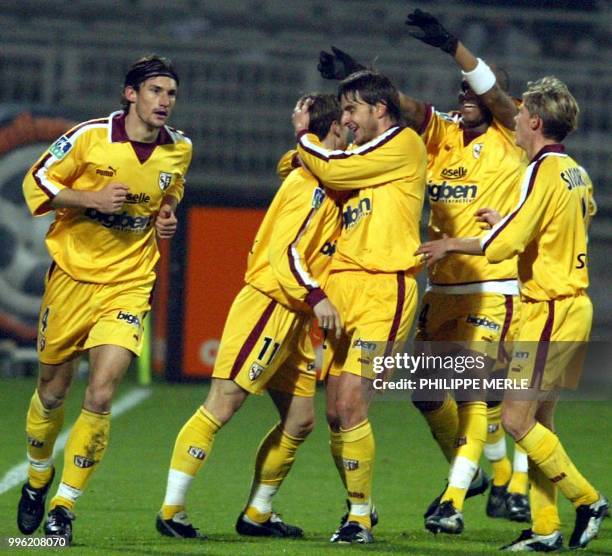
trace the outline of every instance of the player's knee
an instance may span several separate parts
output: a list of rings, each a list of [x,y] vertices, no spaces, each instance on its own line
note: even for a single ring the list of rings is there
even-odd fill
[[[111,408],[114,391],[114,387],[112,385],[100,384],[98,385],[94,384],[90,384],[86,390],[84,406],[87,410],[98,413],[105,413],[110,412]]]
[[[518,440],[525,436],[533,424],[526,415],[511,408],[512,407],[503,406],[502,413],[502,424],[506,432],[516,440]]]
[[[44,381],[40,380],[38,387],[38,393],[43,406],[47,409],[54,409],[62,405],[68,392],[70,385],[70,381]]]
[[[337,412],[335,406],[333,407],[328,407],[326,411],[326,418],[329,428],[334,432],[339,432],[340,428],[340,420]]]
[[[312,415],[306,415],[302,416],[298,419],[292,419],[283,424],[284,430],[292,436],[299,438],[305,438],[311,433],[314,428],[315,422],[314,412]]]

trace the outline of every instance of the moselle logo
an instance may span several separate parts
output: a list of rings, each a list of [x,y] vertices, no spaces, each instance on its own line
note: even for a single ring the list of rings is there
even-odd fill
[[[151,200],[150,196],[145,193],[141,192],[136,194],[128,193],[126,194],[125,203],[132,204],[148,204]]]
[[[65,136],[62,136],[49,148],[49,152],[57,159],[59,160],[63,159],[66,154],[72,149],[73,145]]]
[[[311,204],[312,208],[316,210],[320,207],[324,200],[326,196],[325,191],[320,187],[316,187],[313,192]]]
[[[455,448],[458,448],[462,446],[467,444],[467,440],[466,436],[460,436],[462,437],[457,437],[454,444]]]
[[[171,185],[172,179],[172,173],[166,172],[160,172],[159,177],[159,187],[160,187],[162,191],[164,191]]]
[[[264,371],[264,367],[258,363],[257,362],[253,362],[249,370],[249,379],[252,381],[256,380],[262,373]]]
[[[359,461],[354,459],[350,459],[344,458],[342,460],[343,466],[346,470],[351,471],[353,471],[359,468]]]
[[[44,442],[34,438],[28,435],[27,438],[27,444],[35,448],[39,448],[43,447],[44,443]]]
[[[467,315],[466,322],[473,325],[477,327],[484,327],[496,331],[500,330],[500,325],[491,321],[485,317],[481,317],[474,315]]]
[[[577,187],[587,187],[587,184],[582,173],[579,168],[573,167],[565,170],[560,174],[562,179],[564,180],[567,186],[570,191]]]
[[[116,174],[117,170],[113,168],[109,165],[106,169],[96,168],[96,173],[97,175],[101,175],[107,177],[114,177]]]
[[[99,223],[106,228],[121,231],[125,231],[135,233],[142,233],[151,227],[153,220],[153,216],[132,216],[126,212],[119,214],[106,214],[98,211],[95,209],[89,208],[85,210],[85,216]]]
[[[459,179],[463,178],[467,175],[468,171],[465,167],[460,167],[456,168],[444,168],[441,173],[442,178],[455,179]]]
[[[73,460],[75,465],[80,468],[84,469],[92,467],[96,462],[93,460],[84,456],[76,455],[75,455]]]
[[[194,446],[189,446],[188,450],[188,454],[196,459],[200,460],[204,460],[206,455],[205,451],[202,448]]]
[[[451,202],[466,203],[472,202],[477,196],[478,192],[478,188],[475,184],[469,185],[451,185],[444,181],[440,184],[434,183],[429,183],[427,186],[428,195],[431,202],[442,202],[449,203]]]
[[[347,205],[342,215],[343,221],[343,226],[345,229],[349,229],[353,227],[364,217],[370,215],[372,211],[370,198],[362,198],[356,206]]]
[[[375,351],[377,346],[375,342],[368,342],[361,339],[357,339],[353,342],[352,347],[355,348],[361,348],[362,350],[371,351]]]
[[[499,429],[499,425],[497,424],[488,424],[487,429],[488,433],[494,433],[498,431]]]
[[[336,241],[331,242],[329,241],[324,244],[320,250],[320,253],[326,256],[333,256],[336,250]]]
[[[131,325],[139,329],[141,325],[141,321],[139,317],[130,313],[126,312],[120,310],[117,316],[117,320],[121,320],[126,322]]]
[[[473,145],[473,157],[476,159],[480,158],[483,148],[483,143],[477,143]]]

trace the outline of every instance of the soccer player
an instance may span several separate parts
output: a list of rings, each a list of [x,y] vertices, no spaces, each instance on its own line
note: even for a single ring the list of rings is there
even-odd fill
[[[530,385],[529,396],[505,395],[502,414],[504,427],[527,454],[530,460],[532,526],[504,548],[509,551],[549,551],[561,549],[563,544],[556,498],[558,488],[576,507],[575,525],[569,543],[571,549],[584,548],[597,534],[608,508],[607,500],[582,476],[570,459],[554,430],[553,419],[556,397],[554,389],[576,380],[570,375],[580,363],[575,344],[588,341],[592,319],[592,305],[588,296],[587,227],[593,205],[589,197],[591,185],[588,175],[565,151],[562,140],[577,127],[578,105],[564,83],[553,77],[546,77],[528,84],[516,121],[516,140],[531,161],[522,180],[520,200],[517,206],[503,217],[495,209],[482,209],[478,215],[493,228],[481,237],[442,239],[424,244],[418,251],[432,267],[451,253],[479,255],[496,264],[517,255],[523,303],[517,343],[514,349],[510,376],[516,380],[527,379]],[[562,341],[571,348],[555,352]]]
[[[164,502],[157,517],[156,526],[162,535],[187,538],[203,537],[189,520],[185,511],[186,495],[193,478],[209,457],[215,435],[239,409],[249,394],[259,394],[267,389],[279,411],[280,419],[259,446],[250,497],[236,524],[237,533],[253,536],[301,537],[303,533],[299,527],[285,524],[272,509],[272,499],[290,470],[298,449],[312,429],[314,422],[313,399],[316,379],[308,330],[313,311],[322,330],[340,334],[341,319],[320,285],[326,278],[334,241],[340,230],[341,213],[333,192],[327,192],[310,172],[299,166],[284,180],[261,224],[249,256],[244,287],[234,301],[227,318],[213,372],[211,388],[205,401],[185,424],[177,437],[170,465]],[[334,95],[308,95],[310,122],[308,129],[330,150],[346,148],[348,131],[340,124],[340,106]],[[285,172],[291,159],[284,156],[278,170]]]
[[[439,113],[430,105],[400,93],[402,110],[406,119],[423,136],[428,152],[428,194],[431,210],[429,226],[430,237],[435,238],[461,230],[480,231],[480,224],[474,216],[475,211],[494,202],[508,209],[518,200],[519,178],[524,167],[521,151],[514,143],[514,125],[515,103],[505,92],[507,81],[502,73],[500,81],[484,62],[476,58],[432,16],[418,10],[409,16],[407,22],[418,29],[414,36],[451,54],[463,71],[462,89],[459,95],[459,111],[452,114]],[[510,326],[518,312],[518,291],[516,259],[496,266],[483,261],[477,265],[468,257],[454,256],[430,271],[428,288],[422,303],[417,330],[417,340],[421,342],[460,343],[453,350],[463,354],[468,350],[488,355],[490,369],[498,356],[498,347],[507,337]],[[487,408],[484,399],[457,402],[448,395],[439,400],[424,400],[421,395],[414,403],[423,414],[451,467],[448,488],[430,506],[425,514],[426,525],[430,530],[458,533],[463,529],[462,507],[464,498],[485,491],[489,482],[477,466],[486,440],[493,446],[485,451],[493,460],[493,484],[487,510],[491,516],[506,511],[506,489],[511,477],[511,465],[506,455],[499,403],[491,403],[488,426],[491,433],[487,439]],[[319,68],[324,78],[337,78],[363,67],[344,52],[334,49],[332,54],[321,52]],[[526,486],[519,503],[525,499]]]
[[[414,275],[420,262],[410,249],[419,239],[419,223],[424,196],[426,157],[424,145],[415,132],[402,124],[398,92],[387,77],[371,71],[359,71],[340,83],[338,95],[342,105],[342,123],[350,129],[354,137],[354,147],[348,150],[331,150],[320,142],[314,134],[308,132],[309,118],[307,102],[297,106],[293,118],[300,160],[325,186],[340,191],[357,190],[343,206],[342,227],[325,290],[339,310],[345,333],[338,343],[334,337],[325,350],[325,366],[329,365],[327,418],[332,431],[331,450],[349,501],[349,512],[341,527],[329,540],[341,543],[368,543],[373,541],[371,492],[375,454],[374,437],[368,418],[368,409],[374,375],[373,358],[383,354],[389,355],[404,344],[416,310],[417,287]]]
[[[64,403],[80,355],[89,351],[90,373],[82,410],[72,429],[65,448],[64,467],[57,493],[52,499],[44,528],[45,534],[62,536],[70,543],[75,504],[105,454],[109,438],[112,397],[133,358],[141,353],[143,320],[149,309],[159,251],[155,235],[161,239],[173,237],[177,224],[175,210],[182,197],[186,172],[191,161],[192,147],[188,137],[166,125],[176,103],[179,76],[169,60],[152,55],[135,62],[124,77],[123,109],[107,117],[84,122],[64,134],[44,153],[27,174],[22,187],[29,209],[36,216],[55,210],[55,219],[45,239],[53,261],[49,269],[40,314],[37,347],[40,367],[37,387],[30,401],[26,424],[29,469],[18,507],[17,522],[21,533],[31,534],[38,529],[44,515],[45,499],[55,474],[52,457],[53,447],[64,420]]]

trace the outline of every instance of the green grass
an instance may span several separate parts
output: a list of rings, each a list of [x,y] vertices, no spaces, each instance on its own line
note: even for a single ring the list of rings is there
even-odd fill
[[[306,532],[306,540],[292,541],[240,538],[232,528],[248,493],[254,457],[260,439],[277,419],[271,401],[265,397],[252,397],[217,438],[212,456],[194,483],[187,503],[192,521],[210,537],[206,542],[160,538],[154,528],[154,518],[162,500],[171,450],[178,430],[204,398],[206,386],[155,384],[151,398],[113,421],[110,447],[103,462],[78,505],[73,554],[166,554],[295,554],[314,555],[359,550],[372,554],[403,553],[426,555],[453,554],[496,554],[498,547],[516,537],[522,526],[484,517],[485,496],[467,502],[465,509],[466,529],[460,537],[429,534],[423,530],[422,512],[441,488],[448,470],[422,419],[408,402],[380,402],[373,405],[371,413],[377,444],[374,496],[382,520],[375,530],[376,544],[350,548],[330,545],[327,540],[345,509],[343,491],[330,456],[321,392],[317,398],[318,426],[300,451],[293,469],[275,500],[275,507],[289,522],[299,524]],[[612,453],[612,403],[567,402],[558,407],[557,428],[567,450],[581,471],[601,490],[612,495],[611,457]],[[0,399],[2,431],[0,454],[0,476],[24,458],[25,448],[23,429],[26,409],[34,386],[34,380],[0,379]],[[19,486],[0,496],[0,537],[19,535],[14,521]],[[612,554],[612,522],[608,519],[599,538],[590,545],[590,553]],[[75,384],[67,408],[66,423],[72,423],[82,401],[84,384]],[[573,526],[573,508],[560,496],[560,508],[566,540]],[[119,395],[136,386],[125,383]]]

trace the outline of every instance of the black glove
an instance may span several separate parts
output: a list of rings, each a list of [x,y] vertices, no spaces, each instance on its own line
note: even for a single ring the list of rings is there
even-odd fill
[[[320,51],[319,61],[317,68],[323,78],[334,80],[342,80],[354,72],[366,69],[363,65],[359,63],[348,54],[332,46],[333,55],[325,51]]]
[[[405,24],[411,28],[410,35],[430,45],[438,48],[454,56],[457,49],[458,39],[447,31],[440,23],[436,17],[417,8],[415,11],[409,14],[406,19]]]

